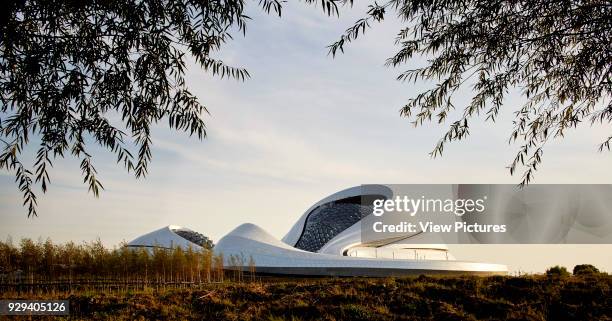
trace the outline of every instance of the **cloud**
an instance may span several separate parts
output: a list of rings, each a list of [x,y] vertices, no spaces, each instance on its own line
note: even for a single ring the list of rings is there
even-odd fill
[[[509,176],[506,167],[519,146],[507,146],[507,136],[512,125],[512,111],[520,102],[516,96],[510,97],[503,110],[507,115],[495,124],[475,122],[470,138],[447,146],[443,158],[432,160],[427,154],[446,129],[446,125],[413,128],[407,120],[399,117],[399,109],[409,97],[431,84],[425,83],[403,84],[394,80],[401,69],[383,67],[384,60],[395,51],[393,40],[400,24],[393,18],[367,32],[364,37],[349,45],[345,54],[332,59],[324,49],[362,14],[367,3],[359,3],[355,9],[344,8],[341,18],[326,17],[316,8],[300,3],[288,3],[281,19],[263,14],[250,2],[249,12],[254,19],[249,24],[246,37],[237,36],[219,55],[231,64],[247,67],[254,77],[244,82],[211,77],[191,60],[186,78],[193,92],[212,114],[204,116],[209,136],[203,141],[169,130],[163,122],[153,130],[153,159],[147,179],[137,181],[116,164],[113,155],[96,150],[94,160],[106,189],[100,199],[93,198],[82,183],[77,162],[69,160],[57,161],[52,171],[51,192],[40,197],[40,218],[27,221],[12,177],[3,171],[0,176],[0,237],[8,235],[37,237],[43,235],[58,240],[90,240],[100,235],[106,244],[113,244],[170,223],[187,225],[216,239],[242,222],[257,223],[277,236],[282,236],[305,209],[318,200],[341,189],[365,183],[518,183],[518,177]],[[610,154],[595,153],[595,146],[610,128],[605,126],[595,130],[584,128],[547,148],[543,166],[537,173],[537,183],[569,182],[576,183],[611,182],[612,174],[607,170]],[[469,100],[469,92],[461,92],[458,97]]]

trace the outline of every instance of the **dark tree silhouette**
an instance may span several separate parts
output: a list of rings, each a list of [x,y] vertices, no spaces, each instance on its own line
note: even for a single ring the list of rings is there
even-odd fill
[[[508,142],[522,141],[522,145],[509,167],[511,175],[521,165],[524,169],[521,185],[528,184],[541,161],[545,143],[552,138],[563,137],[569,129],[583,122],[594,124],[609,124],[612,120],[612,3],[605,1],[549,0],[503,1],[451,0],[445,1],[391,0],[385,3],[371,5],[365,17],[359,20],[329,48],[332,55],[342,52],[345,45],[363,34],[375,22],[383,20],[389,11],[397,13],[405,26],[397,33],[396,44],[401,48],[387,60],[387,65],[395,67],[408,63],[414,57],[428,58],[426,66],[404,71],[397,78],[401,81],[432,80],[437,83],[434,87],[415,96],[401,109],[401,115],[410,118],[416,127],[433,120],[444,124],[453,108],[454,95],[462,86],[472,85],[473,96],[459,117],[451,122],[448,130],[438,142],[431,153],[433,158],[442,154],[445,143],[465,138],[469,133],[469,121],[483,113],[488,121],[494,122],[510,89],[519,88],[527,102],[515,110],[514,128]],[[599,150],[610,149],[612,134],[601,143]]]
[[[207,108],[189,91],[184,79],[186,57],[191,56],[206,71],[215,75],[243,80],[250,76],[245,69],[229,66],[214,56],[231,37],[231,33],[244,33],[249,17],[244,14],[244,0],[100,0],[10,0],[3,2],[0,16],[0,140],[4,144],[0,156],[0,169],[14,171],[16,182],[22,193],[29,216],[36,215],[36,197],[33,187],[38,184],[45,193],[49,183],[48,169],[56,158],[71,155],[80,159],[83,180],[96,197],[102,188],[88,146],[97,144],[114,153],[118,162],[137,177],[145,177],[151,157],[151,125],[166,120],[170,127],[202,139],[207,135],[203,118]],[[34,167],[25,166],[20,157],[28,144],[38,144]],[[337,0],[303,0],[307,3],[320,4],[327,15],[338,14]],[[258,0],[259,6],[269,13],[281,14],[281,0]]]

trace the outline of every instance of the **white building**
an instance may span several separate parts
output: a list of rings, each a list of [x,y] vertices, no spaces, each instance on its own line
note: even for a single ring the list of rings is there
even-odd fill
[[[180,247],[185,250],[190,248],[193,250],[202,250],[201,241],[202,235],[190,229],[174,225],[170,225],[138,237],[127,244],[127,248],[148,248],[146,249],[160,248],[171,249],[176,247]]]
[[[361,222],[372,210],[362,201],[368,197],[389,199],[393,197],[393,191],[384,185],[368,185],[350,188],[327,197],[311,206],[300,218],[281,241],[254,224],[242,224],[219,240],[213,251],[218,255],[223,255],[228,265],[232,262],[245,262],[245,266],[237,267],[245,270],[249,270],[248,261],[254,261],[257,273],[272,274],[322,276],[393,276],[423,274],[507,274],[506,265],[458,261],[450,254],[445,244],[437,244],[436,234],[419,233],[407,237],[382,239],[362,243]],[[128,246],[151,246],[156,244],[163,247],[188,246],[174,231],[180,227],[168,227],[143,236],[129,243]],[[229,260],[231,256],[244,258],[241,260]]]

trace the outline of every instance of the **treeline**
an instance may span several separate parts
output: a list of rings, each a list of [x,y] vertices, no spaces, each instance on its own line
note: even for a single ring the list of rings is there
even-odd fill
[[[99,241],[77,244],[70,242],[62,244],[55,244],[50,239],[35,241],[23,238],[16,246],[10,239],[5,242],[0,241],[0,283],[34,283],[43,281],[68,282],[81,282],[107,280],[127,282],[152,282],[161,283],[184,282],[200,283],[207,282],[222,282],[226,276],[241,281],[244,277],[241,266],[250,266],[250,271],[255,272],[253,259],[241,257],[230,257],[225,260],[230,263],[225,267],[223,255],[214,255],[212,251],[176,248],[172,249],[156,248],[128,248],[123,244],[111,249],[107,248]]]

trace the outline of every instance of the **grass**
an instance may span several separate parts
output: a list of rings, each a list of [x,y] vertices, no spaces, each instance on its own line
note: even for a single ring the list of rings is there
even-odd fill
[[[323,320],[612,320],[612,277],[604,272],[577,276],[550,276],[542,275],[513,277],[507,276],[479,277],[418,277],[381,279],[337,278],[286,280],[270,280],[247,283],[228,282],[181,289],[171,288],[107,292],[85,291],[60,294],[46,293],[1,293],[0,297],[13,299],[68,298],[71,303],[71,316],[67,319],[120,320],[283,320],[294,321]],[[59,320],[58,316],[46,319]]]

